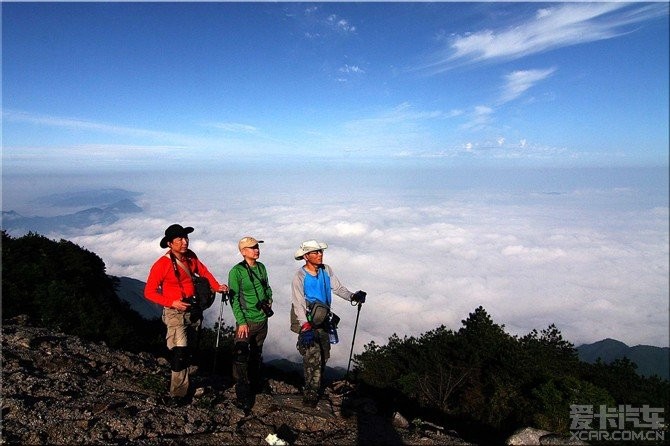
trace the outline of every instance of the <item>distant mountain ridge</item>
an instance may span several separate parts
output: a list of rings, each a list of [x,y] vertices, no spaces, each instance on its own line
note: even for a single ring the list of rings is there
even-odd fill
[[[149,320],[161,318],[163,307],[144,298],[144,294],[145,282],[135,279],[127,277],[117,277],[118,280],[117,295],[120,299],[128,303],[132,309],[139,313],[144,318]]]
[[[40,205],[45,205],[57,207],[104,207],[125,200],[130,201],[134,198],[141,195],[141,193],[118,188],[102,188],[100,189],[86,190],[63,193],[57,193],[39,197],[33,201]]]
[[[51,217],[42,217],[40,216],[28,217],[23,216],[14,211],[2,211],[2,229],[14,234],[24,234],[28,232],[47,233],[54,230],[65,231],[72,229],[80,229],[98,224],[104,225],[113,223],[119,220],[118,214],[137,213],[142,212],[142,209],[129,199],[125,199],[101,208],[96,207],[83,210],[75,213],[55,216]]]
[[[594,363],[600,358],[604,363],[608,364],[616,360],[626,357],[638,366],[637,370],[638,374],[648,377],[656,375],[664,379],[670,379],[670,347],[659,347],[644,345],[638,345],[631,347],[620,341],[608,338],[591,344],[583,344],[576,348],[580,360],[589,363]]]
[[[140,213],[144,210],[133,201],[140,193],[113,188],[82,191],[47,195],[33,200],[37,205],[58,208],[78,208],[82,210],[70,213],[47,217],[41,216],[24,216],[12,210],[2,212],[2,229],[15,236],[33,232],[44,234],[54,231],[65,233],[74,229],[82,229],[94,225],[107,225],[118,221],[122,214]]]

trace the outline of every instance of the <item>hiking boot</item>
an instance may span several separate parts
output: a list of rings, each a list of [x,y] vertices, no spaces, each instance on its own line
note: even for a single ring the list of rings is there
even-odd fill
[[[237,383],[235,387],[236,395],[236,399],[234,404],[239,408],[246,412],[250,411],[253,404],[252,396],[249,385],[245,383]]]

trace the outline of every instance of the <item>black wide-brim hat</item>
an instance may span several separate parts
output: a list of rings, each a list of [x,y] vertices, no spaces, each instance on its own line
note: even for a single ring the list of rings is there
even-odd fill
[[[165,236],[161,239],[160,244],[160,248],[167,248],[169,242],[178,237],[186,237],[190,233],[194,231],[194,227],[185,227],[185,228],[178,224],[171,224],[165,231]]]

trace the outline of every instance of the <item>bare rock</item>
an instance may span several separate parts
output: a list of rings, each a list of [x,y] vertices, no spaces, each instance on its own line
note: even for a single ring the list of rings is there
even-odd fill
[[[517,445],[530,446],[535,445],[539,446],[544,445],[586,445],[586,443],[563,436],[548,431],[529,427],[516,430],[506,441],[505,445]]]
[[[39,444],[72,445],[121,444],[154,445],[267,444],[265,439],[271,434],[290,445],[325,444],[339,445],[362,444],[378,444],[463,445],[468,444],[456,435],[433,429],[417,431],[403,427],[409,424],[381,415],[374,401],[358,394],[353,386],[344,382],[335,383],[326,389],[316,408],[304,408],[299,388],[286,383],[269,380],[270,394],[257,394],[251,412],[247,414],[234,405],[235,393],[231,382],[224,377],[195,373],[192,377],[195,393],[187,406],[177,406],[166,397],[169,384],[169,361],[146,353],[137,354],[111,349],[103,343],[89,343],[75,337],[28,325],[28,321],[18,319],[2,325],[2,434],[0,444]]]
[[[393,426],[403,429],[405,429],[409,428],[410,424],[408,420],[398,412],[395,412],[393,416],[393,420],[392,422]]]
[[[522,446],[541,446],[540,439],[542,437],[551,434],[551,432],[530,427],[526,427],[518,430],[513,433],[506,441],[506,445],[515,446],[517,445]]]
[[[572,438],[557,434],[550,434],[540,438],[542,446],[582,446],[589,444],[581,440]]]

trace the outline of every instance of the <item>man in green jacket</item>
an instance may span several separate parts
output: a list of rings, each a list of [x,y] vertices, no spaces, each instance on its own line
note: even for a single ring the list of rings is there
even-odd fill
[[[237,245],[244,259],[230,270],[228,278],[231,304],[236,323],[233,358],[233,376],[236,381],[236,393],[237,405],[246,411],[250,410],[253,402],[252,391],[258,391],[262,389],[261,375],[262,357],[262,347],[268,331],[268,318],[273,315],[272,306],[272,291],[268,282],[268,277],[265,265],[258,261],[260,254],[259,244],[264,242],[251,237],[243,237]]]

